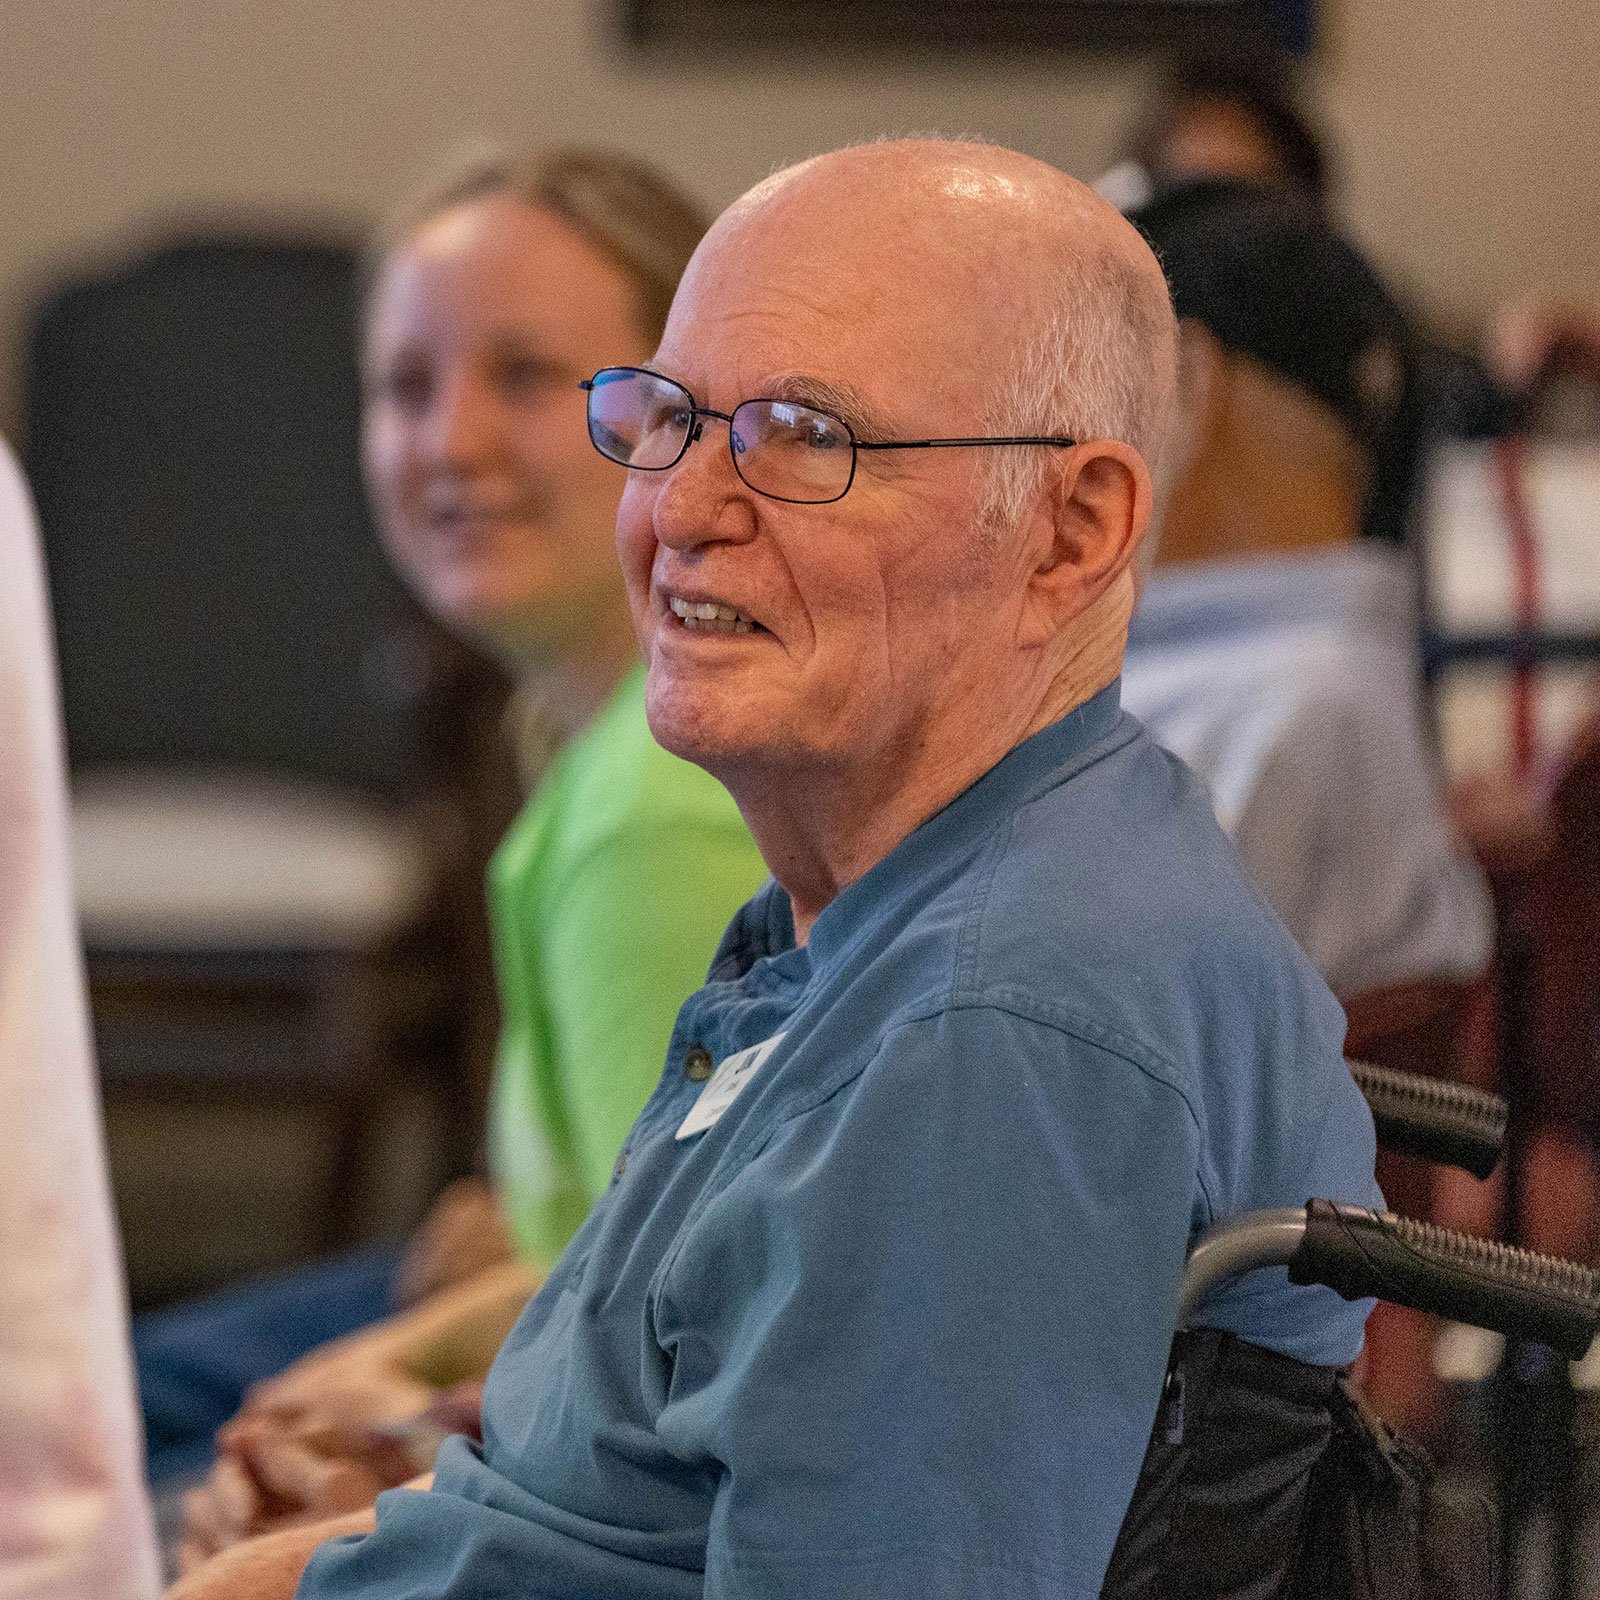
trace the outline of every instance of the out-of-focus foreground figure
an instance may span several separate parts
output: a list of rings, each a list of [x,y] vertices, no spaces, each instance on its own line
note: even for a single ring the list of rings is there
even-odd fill
[[[0,1173],[0,1596],[8,1600],[139,1600],[156,1592],[158,1580],[132,1389],[120,1255],[107,1189],[98,1100],[71,893],[64,776],[54,667],[36,530],[24,483],[8,451],[0,444],[0,810],[0,1123],[7,1147]]]

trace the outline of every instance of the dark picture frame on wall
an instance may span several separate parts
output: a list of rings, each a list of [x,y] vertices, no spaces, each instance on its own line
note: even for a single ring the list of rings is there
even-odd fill
[[[778,48],[959,50],[1042,48],[1092,52],[1200,46],[1214,49],[1231,38],[1248,47],[1274,46],[1303,54],[1314,44],[1316,0],[621,0],[625,35],[635,45],[707,53]]]

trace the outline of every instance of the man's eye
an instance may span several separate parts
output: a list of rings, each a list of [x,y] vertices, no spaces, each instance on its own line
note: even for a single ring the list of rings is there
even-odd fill
[[[824,420],[819,420],[803,421],[786,429],[783,434],[784,441],[792,448],[810,453],[832,452],[844,444],[844,437],[839,430]]]
[[[646,435],[676,430],[680,431],[687,425],[688,413],[685,408],[662,407],[645,413],[641,421],[641,434]]]

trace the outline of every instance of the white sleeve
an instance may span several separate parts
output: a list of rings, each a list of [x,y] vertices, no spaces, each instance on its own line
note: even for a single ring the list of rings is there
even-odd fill
[[[25,486],[10,453],[0,444],[0,1106],[5,1155],[0,1163],[0,1522],[0,1600],[145,1600],[159,1592],[159,1578],[134,1397],[120,1250],[109,1198],[96,1083],[71,887],[65,784],[51,640],[36,530]]]
[[[1408,664],[1375,642],[1363,656],[1347,650],[1326,660],[1318,687],[1281,728],[1271,750],[1263,754],[1253,790],[1235,822],[1233,838],[1244,864],[1336,994],[1347,998],[1400,982],[1473,979],[1488,961],[1492,936],[1488,897],[1481,878],[1453,837],[1429,760]]]

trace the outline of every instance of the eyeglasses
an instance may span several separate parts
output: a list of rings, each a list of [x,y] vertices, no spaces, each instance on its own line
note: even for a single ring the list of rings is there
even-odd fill
[[[825,504],[841,499],[853,484],[858,451],[987,446],[1073,446],[1077,441],[1064,437],[995,437],[861,441],[847,423],[832,413],[790,400],[763,398],[745,400],[730,415],[697,405],[689,389],[652,371],[631,367],[607,367],[579,384],[587,393],[588,432],[592,443],[603,456],[633,470],[664,471],[676,465],[702,433],[705,418],[726,421],[734,470],[748,487],[766,497],[790,503]]]

